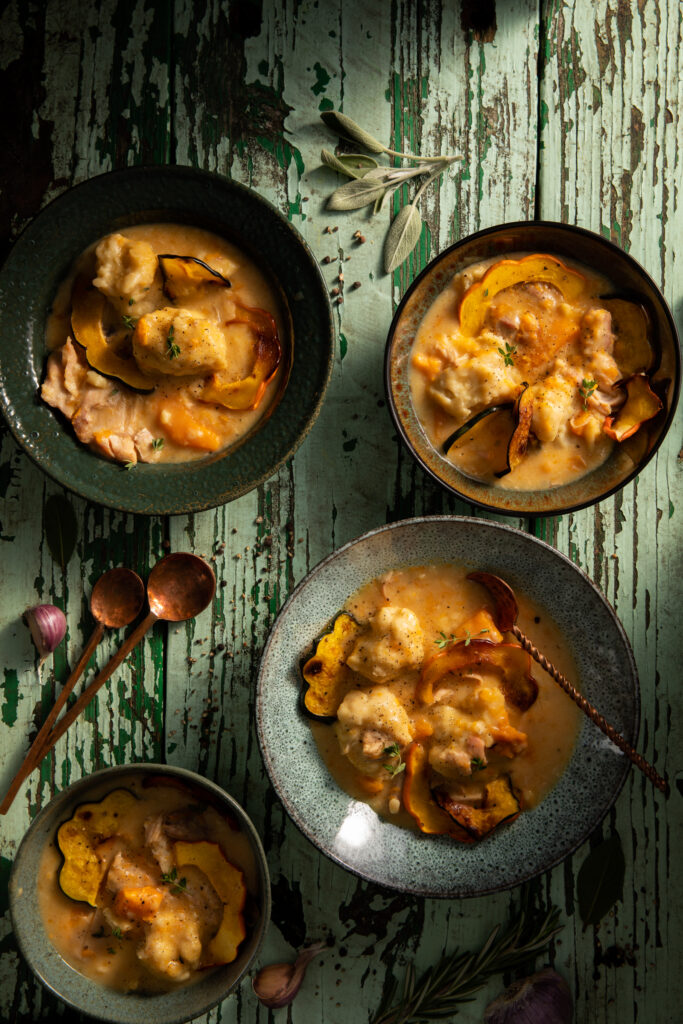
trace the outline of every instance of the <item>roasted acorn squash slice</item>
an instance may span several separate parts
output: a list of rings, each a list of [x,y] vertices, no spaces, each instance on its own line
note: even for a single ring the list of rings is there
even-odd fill
[[[472,842],[471,836],[437,805],[430,789],[427,775],[429,768],[427,753],[423,745],[414,741],[406,751],[405,760],[406,766],[402,794],[404,807],[417,824],[420,831],[426,834],[447,835],[462,842]]]
[[[485,786],[482,807],[476,807],[458,801],[452,798],[444,790],[435,790],[434,797],[439,805],[450,818],[465,830],[475,840],[482,839],[503,822],[515,820],[521,809],[520,802],[513,790],[509,777],[505,775],[497,778]]]
[[[652,369],[655,363],[655,351],[651,341],[651,321],[645,307],[639,303],[617,297],[609,297],[601,299],[602,306],[610,312],[612,319],[612,330],[614,337],[613,356],[624,379],[639,373],[646,373]]]
[[[111,792],[99,802],[83,804],[78,807],[72,816],[59,827],[57,834],[57,843],[64,859],[58,878],[60,888],[69,898],[96,906],[99,890],[108,868],[108,861],[98,850],[98,846],[125,829],[125,818],[138,799],[129,791],[122,788]]]
[[[364,629],[348,612],[342,612],[336,617],[330,630],[321,636],[316,645],[313,655],[304,662],[302,671],[305,687],[303,695],[303,705],[308,714],[317,719],[330,720],[336,717],[339,706],[349,688],[352,676],[346,662],[357,638]]]
[[[415,694],[421,702],[427,704],[434,703],[434,687],[447,675],[461,673],[464,669],[476,670],[477,666],[493,669],[501,674],[501,688],[507,703],[522,711],[528,710],[536,700],[538,693],[538,685],[531,674],[531,656],[516,644],[496,643],[483,639],[473,639],[468,642],[464,640],[450,645],[423,665]]]
[[[527,453],[531,432],[531,426],[534,409],[535,393],[532,387],[526,386],[517,399],[515,406],[515,413],[516,425],[508,445],[507,456],[507,468],[501,472],[495,473],[498,478],[505,476],[520,465]]]
[[[103,319],[108,300],[85,276],[78,276],[74,283],[71,300],[72,304],[71,325],[75,340],[84,348],[88,362],[93,369],[107,376],[116,377],[135,390],[152,391],[158,381],[140,370],[132,355],[132,349],[123,336],[121,331],[109,337],[105,333]]]
[[[198,397],[203,401],[218,404],[232,410],[252,410],[257,408],[262,399],[268,384],[277,371],[281,357],[281,347],[274,318],[266,311],[258,308],[239,306],[240,317],[227,324],[225,328],[246,329],[250,330],[253,336],[255,361],[250,375],[238,381],[227,379],[225,374],[215,373],[208,379]]]
[[[626,389],[627,397],[626,401],[615,416],[606,418],[603,425],[604,433],[611,438],[620,442],[625,440],[635,434],[643,423],[653,418],[661,411],[663,404],[657,395],[651,389],[649,379],[645,374],[635,374],[620,385]]]
[[[229,279],[200,259],[194,257],[169,254],[159,254],[158,259],[163,279],[163,289],[168,298],[175,302],[183,299],[195,293],[200,286],[207,285],[231,287]]]
[[[227,860],[219,844],[207,841],[175,842],[174,851],[178,870],[190,865],[197,867],[206,875],[224,905],[223,916],[218,931],[208,946],[209,961],[205,967],[230,963],[236,959],[239,947],[246,935],[246,931],[243,914],[247,892],[242,871]]]
[[[496,295],[503,290],[518,284],[537,282],[547,283],[557,288],[567,301],[572,301],[580,295],[586,283],[585,276],[568,267],[555,257],[544,254],[533,254],[518,260],[502,260],[492,265],[480,280],[471,285],[462,297],[459,307],[460,330],[463,334],[474,337],[479,334],[484,325],[488,307]]]

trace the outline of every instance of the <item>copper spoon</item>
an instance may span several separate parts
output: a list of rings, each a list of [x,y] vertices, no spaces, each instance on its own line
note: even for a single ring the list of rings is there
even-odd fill
[[[0,807],[0,814],[7,813],[23,781],[41,762],[45,753],[42,749],[53,725],[102,638],[105,628],[120,628],[131,623],[139,614],[144,604],[145,589],[143,582],[135,572],[126,568],[115,568],[104,573],[96,582],[91,595],[90,606],[92,615],[97,624],[76,666],[66,682],[29,750]]]
[[[154,624],[158,620],[178,622],[194,618],[210,604],[215,594],[216,582],[213,570],[202,558],[189,553],[173,553],[164,558],[152,569],[147,584],[147,594],[150,611],[107,664],[53,729],[45,745],[45,754],[51,749],[90,702],[97,692]]]
[[[518,613],[518,607],[514,591],[502,578],[482,571],[468,574],[467,578],[479,583],[488,590],[496,605],[496,624],[501,632],[511,631],[521,645],[544,670],[549,673],[574,702],[613,743],[644,773],[657,789],[668,795],[669,787],[667,782],[606,720],[599,712],[535,646],[516,624]]]

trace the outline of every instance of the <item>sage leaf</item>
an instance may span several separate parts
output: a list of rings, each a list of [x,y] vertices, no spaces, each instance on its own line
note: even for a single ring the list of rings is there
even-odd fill
[[[342,211],[355,210],[372,203],[384,193],[386,186],[383,182],[367,180],[367,176],[361,179],[350,181],[333,192],[329,198],[327,205],[329,209]]]
[[[321,118],[328,128],[345,138],[358,143],[373,153],[383,153],[386,147],[364,130],[353,120],[342,113],[330,110],[322,113]]]
[[[47,544],[54,560],[64,570],[75,549],[77,537],[77,521],[73,508],[70,503],[63,495],[55,494],[48,498],[44,507],[44,532]]]
[[[422,225],[421,217],[416,207],[412,204],[402,207],[394,219],[385,240],[384,251],[384,265],[386,273],[390,273],[394,270],[407,258],[414,248],[420,237]]]
[[[369,172],[375,170],[379,167],[378,162],[372,157],[362,154],[345,154],[338,156],[324,148],[321,153],[322,162],[337,172],[358,180],[363,177]]]
[[[622,900],[625,871],[625,862],[619,835],[615,832],[611,837],[603,841],[590,852],[583,863],[578,874],[577,885],[580,916],[585,927],[598,924],[618,900]]]

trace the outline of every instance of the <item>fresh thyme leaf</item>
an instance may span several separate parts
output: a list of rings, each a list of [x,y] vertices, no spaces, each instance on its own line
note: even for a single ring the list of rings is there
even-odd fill
[[[127,471],[134,469],[137,464],[137,463],[133,461],[129,461],[124,464],[124,469]]]
[[[383,766],[388,773],[393,777],[404,771],[406,766],[401,757],[401,749],[398,742],[394,742],[383,750],[384,755],[394,758],[398,758],[397,762],[384,763]]]
[[[584,410],[588,408],[588,399],[592,396],[598,385],[596,380],[584,378],[581,385],[579,387],[579,392],[583,399]]]
[[[126,314],[122,315],[122,320],[125,327],[129,330],[134,330],[136,326],[137,322],[137,318],[132,317]]]
[[[503,356],[505,366],[514,366],[514,361],[512,357],[517,351],[517,347],[506,342],[505,345],[505,349],[499,347],[498,350],[499,354]]]
[[[187,880],[185,877],[178,879],[176,866],[170,872],[161,874],[161,879],[162,883],[171,885],[171,890],[172,894],[177,895],[185,891],[187,887]]]
[[[466,628],[464,637],[459,637],[454,634],[447,634],[440,630],[439,638],[434,643],[442,650],[450,645],[464,642],[464,646],[468,647],[473,639],[489,632],[489,628],[483,628],[474,635]]]
[[[382,153],[386,151],[384,145],[374,138],[349,117],[339,112],[331,110],[322,113],[321,117],[326,126],[344,138],[356,142],[373,153]]]
[[[471,758],[471,767],[472,771],[478,771],[482,770],[486,767],[486,763],[483,759],[479,758]]]
[[[134,299],[132,296],[129,300],[128,305],[131,306],[133,305],[135,300]]]
[[[398,742],[394,742],[394,743],[387,747],[383,749],[383,754],[389,756],[400,756],[400,747]]]
[[[461,1004],[467,1001],[484,986],[490,977],[522,967],[527,968],[530,960],[545,952],[554,936],[562,928],[558,923],[560,910],[553,905],[545,916],[522,907],[505,927],[496,926],[479,950],[470,952],[456,950],[417,979],[412,965],[406,972],[402,995],[396,999],[397,986],[394,982],[371,1024],[421,1024],[425,1021],[449,1018],[457,1014]]]
[[[400,266],[413,250],[420,238],[422,227],[422,219],[414,203],[401,208],[393,220],[385,240],[384,251],[384,268],[386,273],[391,273]]]
[[[167,354],[169,359],[173,359],[180,355],[180,348],[174,341],[174,325],[171,323],[167,337]]]
[[[116,952],[114,948],[112,947],[107,947],[107,952],[112,955],[115,955]]]
[[[374,202],[383,196],[387,186],[382,181],[368,180],[367,176],[361,179],[350,181],[333,192],[327,203],[328,209],[343,211],[359,209]]]
[[[165,440],[163,437],[154,438],[152,443],[152,447],[154,451],[159,451],[164,448]]]
[[[117,939],[121,939],[122,937],[122,932],[120,928],[115,926],[112,930],[112,936]]]

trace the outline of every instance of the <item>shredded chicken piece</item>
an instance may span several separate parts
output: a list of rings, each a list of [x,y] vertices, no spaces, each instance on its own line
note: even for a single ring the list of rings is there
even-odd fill
[[[145,819],[144,827],[145,844],[160,867],[162,873],[166,874],[170,872],[174,863],[174,858],[170,843],[163,826],[163,814]]]

